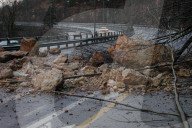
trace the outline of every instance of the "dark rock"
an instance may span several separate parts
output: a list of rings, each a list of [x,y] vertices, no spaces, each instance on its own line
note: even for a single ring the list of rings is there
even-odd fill
[[[32,39],[22,39],[21,42],[20,51],[22,51],[29,52],[29,56],[33,56],[38,55],[39,51],[39,45],[35,39],[31,38]]]
[[[14,52],[10,52],[6,51],[4,52],[0,52],[0,62],[4,63],[14,59],[17,58],[15,59],[19,58],[22,58],[28,54],[28,52],[18,51]]]
[[[91,56],[89,63],[90,61],[90,64],[96,67],[102,65],[103,63],[104,65],[105,59],[101,53],[97,52],[95,53],[94,53],[92,57]]]
[[[0,52],[3,52],[4,50],[2,46],[0,46]]]

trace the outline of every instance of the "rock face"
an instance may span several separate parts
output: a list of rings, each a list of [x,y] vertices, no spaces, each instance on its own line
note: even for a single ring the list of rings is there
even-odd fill
[[[36,40],[32,38],[30,39],[22,39],[21,42],[20,51],[30,52],[29,53],[30,56],[34,56],[39,54],[39,46]]]
[[[50,70],[46,72],[41,73],[36,76],[33,77],[31,83],[37,91],[38,90],[45,91],[49,91],[53,90],[56,86],[60,85],[63,81],[63,76],[61,71],[54,68],[55,69]]]
[[[0,52],[3,52],[4,50],[2,46],[0,46]]]
[[[0,79],[10,78],[13,77],[13,71],[9,68],[3,68],[5,69],[0,69]]]
[[[54,55],[62,53],[61,52],[61,50],[57,48],[52,48],[54,49],[50,49],[49,52],[49,53]]]
[[[14,59],[17,58],[21,58],[27,55],[29,53],[21,51],[11,52],[6,51],[4,52],[0,52],[0,62],[4,63]]]
[[[94,53],[93,55],[90,59],[91,66],[92,65],[96,67],[99,66],[103,64],[105,60],[102,54],[98,52]]]
[[[171,54],[169,53],[170,49],[169,48],[162,45],[154,45],[154,43],[140,39],[135,39],[135,40],[127,38],[124,34],[123,36],[119,36],[117,41],[115,45],[108,48],[108,52],[114,60],[121,64],[121,65],[125,66],[129,68],[141,68],[146,66],[155,65],[155,64],[169,60],[171,58],[170,56]]]

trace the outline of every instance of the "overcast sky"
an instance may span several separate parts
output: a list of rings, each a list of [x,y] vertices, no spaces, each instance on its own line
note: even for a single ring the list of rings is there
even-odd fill
[[[2,6],[2,3],[13,2],[15,0],[0,0],[0,6]],[[19,1],[23,1],[21,0],[16,0]]]

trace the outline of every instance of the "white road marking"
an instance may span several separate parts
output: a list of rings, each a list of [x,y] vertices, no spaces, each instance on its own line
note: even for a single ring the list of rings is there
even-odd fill
[[[72,125],[61,127],[62,128],[73,128],[77,125],[74,124]]]
[[[24,128],[38,128],[42,125],[50,121],[55,118],[64,113],[64,110],[71,110],[72,109],[78,105],[78,103],[82,103],[87,100],[87,98],[84,98],[80,99],[77,101],[71,104],[64,108],[63,109],[63,110],[60,110],[52,113],[48,115],[41,119],[26,125],[27,126],[21,127]],[[100,92],[97,92],[92,95],[90,95],[91,97],[99,93]]]
[[[44,124],[38,128],[52,128],[51,125],[52,127],[51,122],[47,122],[49,123]]]
[[[46,107],[44,104],[43,106],[41,106],[32,111],[31,111],[28,113],[23,116],[25,117],[30,116],[37,113],[38,112],[42,109]]]

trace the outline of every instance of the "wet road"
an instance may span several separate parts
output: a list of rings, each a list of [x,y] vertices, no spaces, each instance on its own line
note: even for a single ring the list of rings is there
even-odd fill
[[[77,127],[82,128],[86,127],[91,128],[101,128],[105,127],[120,128],[137,128],[170,127],[174,127],[178,128],[182,127],[179,117],[165,114],[156,114],[147,112],[143,112],[127,107],[99,101],[89,99],[85,98],[79,98],[59,95],[45,94],[47,93],[37,94],[27,94],[20,98],[20,94],[15,95],[14,93],[4,93],[4,90],[1,89],[1,94],[0,99],[3,101],[0,105],[0,123],[2,128],[70,128]],[[119,102],[127,104],[141,109],[145,109],[166,113],[178,114],[175,105],[172,94],[164,93],[162,92],[143,95],[130,94],[125,92],[124,94],[114,93],[108,95],[102,96],[100,92],[96,92],[90,96],[110,100]],[[181,100],[184,110],[188,114],[186,115],[192,116],[192,95],[188,94],[189,95],[182,95],[180,100]],[[192,126],[192,118],[189,118],[190,122]],[[85,95],[85,93],[78,93],[81,95]]]

